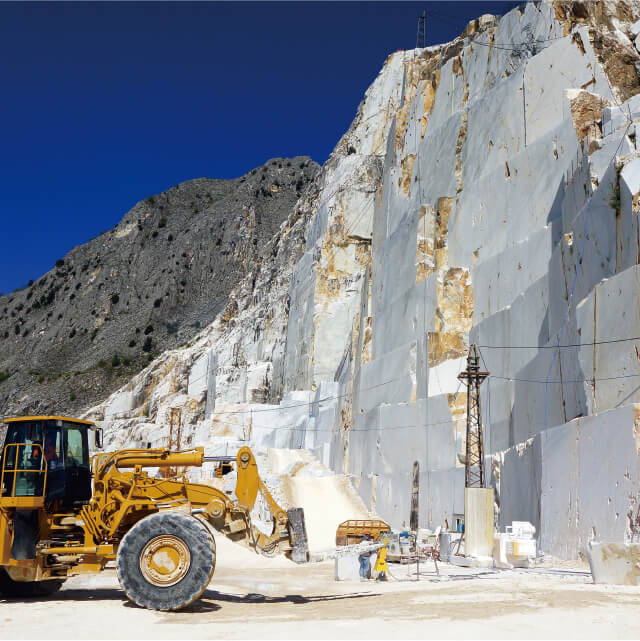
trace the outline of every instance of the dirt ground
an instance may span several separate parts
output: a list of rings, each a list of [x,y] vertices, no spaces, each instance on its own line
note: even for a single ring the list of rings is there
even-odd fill
[[[464,569],[440,563],[441,577],[436,577],[432,563],[423,565],[419,583],[407,566],[391,565],[391,571],[399,580],[386,583],[333,581],[333,561],[297,566],[283,558],[265,559],[222,540],[218,545],[218,562],[213,581],[200,601],[180,612],[164,613],[140,609],[127,600],[112,569],[96,576],[70,578],[59,593],[46,600],[0,601],[0,639],[137,638],[141,639],[346,638],[541,638],[640,638],[640,587],[596,586],[585,568],[520,570]]]

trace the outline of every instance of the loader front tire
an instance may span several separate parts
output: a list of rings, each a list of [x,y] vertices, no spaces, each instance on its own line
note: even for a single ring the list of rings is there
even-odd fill
[[[30,582],[14,581],[9,575],[4,568],[0,568],[0,595],[6,598],[25,598],[44,597],[49,596],[58,591],[65,581],[59,579]]]
[[[204,524],[194,517],[176,512],[161,512],[144,518],[133,526],[122,539],[117,554],[117,574],[121,586],[129,598],[138,605],[150,609],[166,611],[181,609],[198,599],[210,582],[215,566],[215,545],[213,537]]]

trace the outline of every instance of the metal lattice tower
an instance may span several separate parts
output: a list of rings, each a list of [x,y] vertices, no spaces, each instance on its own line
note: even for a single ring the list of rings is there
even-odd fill
[[[422,48],[426,47],[426,9],[422,15],[418,17],[417,31],[416,44],[416,48]]]
[[[480,404],[480,385],[490,374],[486,371],[480,371],[477,346],[473,343],[470,347],[467,362],[467,368],[458,375],[459,380],[467,386],[467,413],[466,436],[465,481],[465,487],[477,487],[482,488],[486,487],[484,468],[483,431]]]

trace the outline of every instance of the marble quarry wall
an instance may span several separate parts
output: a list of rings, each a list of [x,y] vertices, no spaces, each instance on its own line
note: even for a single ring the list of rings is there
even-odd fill
[[[589,537],[624,538],[628,511],[636,504],[640,370],[640,337],[640,149],[636,149],[636,127],[640,120],[639,57],[634,41],[640,32],[640,3],[619,1],[595,3],[527,3],[502,17],[482,16],[452,43],[392,54],[365,96],[354,121],[251,275],[235,291],[227,310],[190,345],[164,354],[126,386],[88,414],[105,424],[110,446],[166,444],[170,407],[181,407],[186,446],[200,443],[217,452],[249,440],[257,447],[307,448],[335,471],[349,475],[368,508],[397,527],[409,522],[412,467],[419,462],[421,526],[434,528],[464,513],[465,390],[457,381],[471,342],[478,345],[490,378],[481,386],[487,473],[496,490],[497,524],[502,528],[515,519],[535,523],[542,552],[563,558],[577,558]]]

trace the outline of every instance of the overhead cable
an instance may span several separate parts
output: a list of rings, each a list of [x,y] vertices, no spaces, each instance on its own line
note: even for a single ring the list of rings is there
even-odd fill
[[[483,349],[536,349],[534,350],[547,349],[589,347],[596,345],[614,344],[623,342],[636,341],[640,340],[640,336],[616,339],[594,341],[590,342],[553,345],[544,345],[540,346],[530,345],[489,345],[485,344],[476,346]]]

